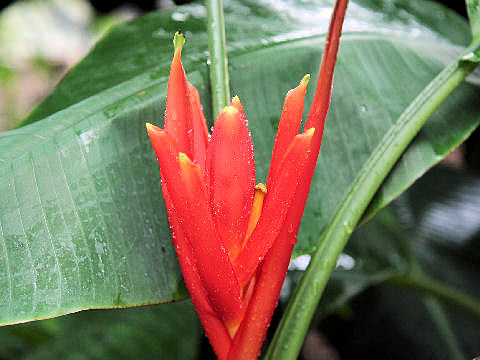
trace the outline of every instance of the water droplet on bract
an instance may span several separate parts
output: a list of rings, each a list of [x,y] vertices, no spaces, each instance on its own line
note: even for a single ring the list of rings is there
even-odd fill
[[[294,236],[290,237],[289,240],[292,245],[295,245],[297,241],[297,238],[295,234]]]
[[[471,60],[475,58],[475,54],[473,52],[469,52],[471,53],[468,53],[462,56],[461,60],[466,61],[467,61]]]
[[[343,225],[344,225],[344,228],[347,234],[348,232],[348,234],[352,233],[353,230],[349,223],[346,220]]]
[[[294,226],[291,222],[291,225],[290,223],[287,229],[288,233],[290,233],[290,234],[294,232]]]

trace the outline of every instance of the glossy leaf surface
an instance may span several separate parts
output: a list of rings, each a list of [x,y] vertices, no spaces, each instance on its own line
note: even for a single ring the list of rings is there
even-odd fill
[[[0,323],[5,324],[52,316],[93,307],[118,307],[170,301],[186,296],[172,245],[160,188],[158,168],[145,131],[145,121],[161,125],[174,32],[181,28],[189,38],[182,57],[190,80],[198,89],[208,115],[209,108],[205,8],[198,3],[189,6],[151,14],[115,28],[100,41],[86,58],[69,73],[56,89],[24,122],[33,124],[0,135]],[[425,2],[420,9],[415,2],[399,2],[387,9],[373,0],[350,4],[335,79],[331,111],[327,119],[326,133],[299,236],[296,254],[310,252],[315,241],[368,156],[408,103],[446,64],[457,56],[469,39],[468,24],[440,7]],[[264,182],[284,95],[308,72],[315,80],[332,3],[328,1],[269,2],[244,0],[225,3],[232,94],[239,94],[244,105],[256,151],[257,180]],[[479,123],[478,80],[474,75],[432,118],[398,165],[374,204],[374,211],[395,197],[466,137]],[[315,84],[311,81],[306,106],[310,104]],[[425,9],[431,9],[427,23]]]
[[[66,317],[0,328],[0,357],[5,360],[22,359],[36,360],[57,358],[62,359],[150,359],[154,358],[171,359],[193,359],[197,358],[200,336],[200,326],[190,301],[157,306],[117,310],[95,310],[79,313]]]

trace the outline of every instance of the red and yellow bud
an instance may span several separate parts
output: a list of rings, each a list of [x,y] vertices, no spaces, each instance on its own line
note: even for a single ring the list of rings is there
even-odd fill
[[[310,76],[306,75],[297,87],[287,93],[274,145],[267,184],[255,184],[256,180],[253,146],[242,104],[237,96],[219,115],[210,138],[197,89],[187,81],[181,61],[181,53],[185,40],[182,34],[177,33],[174,40],[175,50],[168,83],[167,104],[164,130],[147,123],[147,129],[160,166],[161,183],[174,243],[186,285],[206,333],[219,359],[256,359],[260,350],[284,280],[311,182],[322,139],[324,122],[328,107],[334,66],[347,0],[343,0],[335,8],[322,61],[317,90],[304,132],[299,134],[306,90]]]
[[[220,114],[213,130],[207,153],[211,210],[216,226],[225,246],[229,252],[231,258],[235,258],[241,249],[249,221],[249,215],[253,200],[256,177],[255,170],[253,146],[247,126],[240,111],[235,106],[226,106]]]

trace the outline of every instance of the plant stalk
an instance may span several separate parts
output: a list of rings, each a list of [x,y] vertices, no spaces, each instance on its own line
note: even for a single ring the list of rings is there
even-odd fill
[[[462,55],[434,78],[414,100],[401,115],[397,121],[384,137],[369,158],[351,186],[344,199],[317,242],[317,250],[313,255],[309,266],[305,272],[290,301],[266,354],[266,359],[294,359],[298,356],[311,320],[328,280],[345,245],[369,203],[387,175],[426,121],[448,96],[473,70],[478,64],[472,61],[464,61]],[[468,49],[477,49],[480,44],[475,44]],[[467,50],[466,54],[472,53]]]
[[[437,328],[438,334],[448,349],[452,360],[461,360],[465,359],[465,355],[463,354],[460,346],[455,331],[451,328],[450,322],[446,313],[440,301],[436,297],[428,295],[424,297],[423,302],[425,307],[429,313],[432,321]]]
[[[480,301],[467,294],[439,281],[433,279],[426,275],[410,273],[408,275],[393,277],[387,280],[387,283],[409,288],[412,288],[430,295],[432,295],[446,303],[447,303],[472,316],[480,322]]]
[[[230,96],[228,69],[228,61],[226,49],[226,41],[223,8],[223,0],[206,0],[207,12],[207,25],[209,52],[209,58],[210,62],[209,69],[213,115],[214,121],[223,108],[229,104]]]

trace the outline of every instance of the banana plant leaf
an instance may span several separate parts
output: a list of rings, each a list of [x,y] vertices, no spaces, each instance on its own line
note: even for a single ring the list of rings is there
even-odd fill
[[[154,359],[160,357],[166,359],[197,359],[200,340],[200,325],[190,300],[176,303],[128,309],[94,310],[77,313],[70,316],[0,328],[0,356],[1,360],[14,359],[36,360],[57,358],[67,360],[80,359]]]

